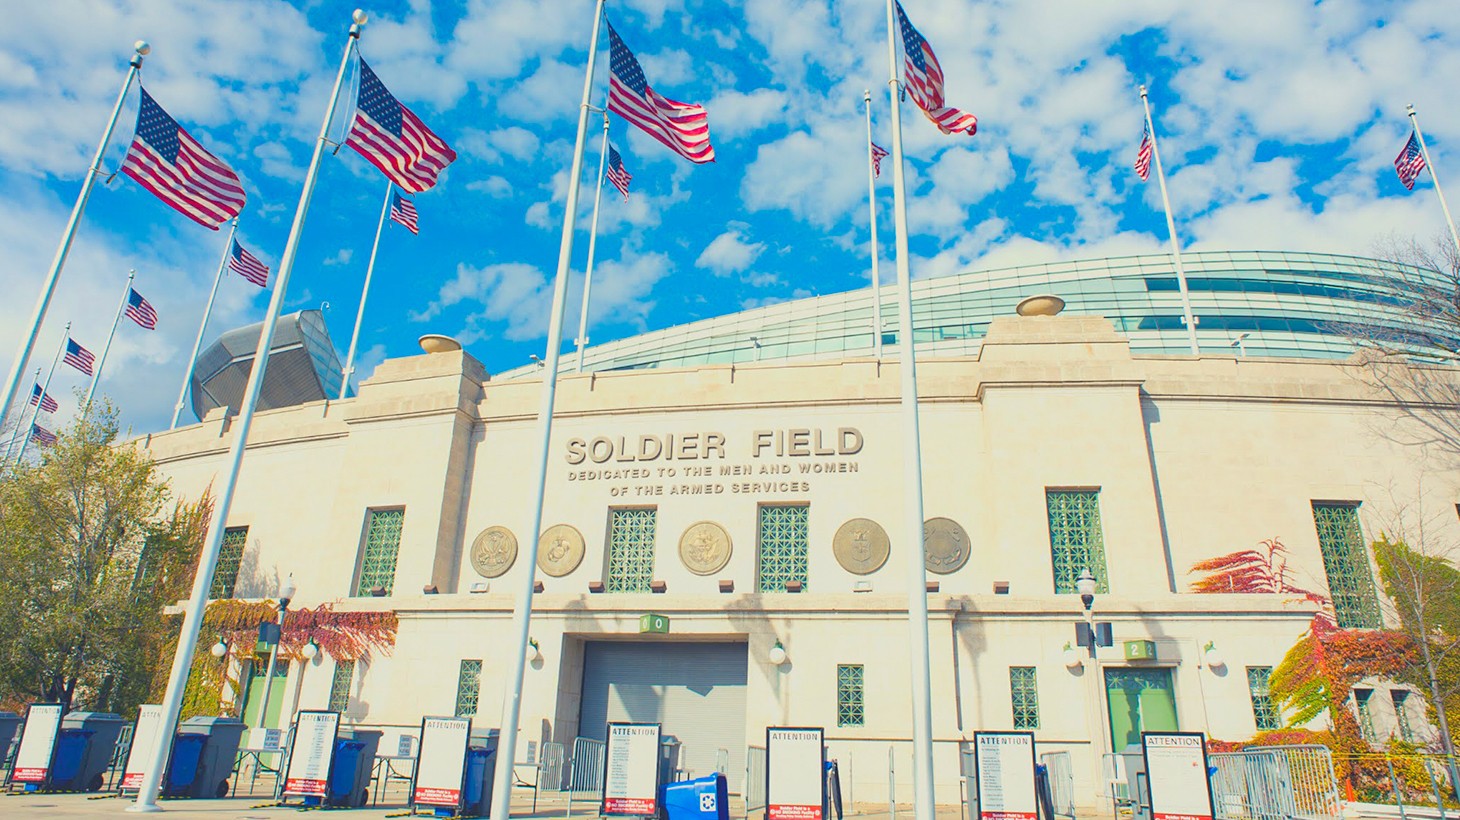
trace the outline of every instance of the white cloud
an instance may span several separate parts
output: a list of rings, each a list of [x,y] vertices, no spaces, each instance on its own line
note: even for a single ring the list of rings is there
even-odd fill
[[[744,271],[765,251],[765,243],[747,242],[743,232],[747,226],[741,225],[730,229],[719,235],[706,246],[694,263],[698,267],[709,269],[718,276],[723,276]]]

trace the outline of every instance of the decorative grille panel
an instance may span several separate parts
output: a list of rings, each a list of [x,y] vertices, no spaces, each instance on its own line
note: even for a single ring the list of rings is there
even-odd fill
[[[1076,593],[1075,583],[1083,570],[1088,569],[1096,580],[1098,593],[1108,593],[1107,575],[1099,506],[1099,492],[1095,490],[1047,490],[1046,495],[1055,589],[1056,593]]]
[[[1397,726],[1400,735],[1400,739],[1406,742],[1415,742],[1416,738],[1408,713],[1408,707],[1409,692],[1405,690],[1391,690],[1391,697],[1396,717]]]
[[[1039,713],[1036,669],[1032,667],[1011,667],[1009,671],[1013,717],[1013,725],[1015,729],[1037,729],[1039,725]]]
[[[1353,689],[1361,734],[1363,739],[1372,743],[1377,740],[1377,734],[1375,730],[1371,705],[1373,690],[1365,689]]]
[[[355,595],[369,595],[373,588],[382,587],[388,597],[392,591],[403,524],[404,509],[390,510],[371,510],[368,514],[367,532],[356,591]]]
[[[656,523],[656,508],[641,509],[615,509],[610,511],[609,552],[606,588],[608,592],[649,592],[654,570]]]
[[[842,727],[865,726],[864,695],[864,667],[860,665],[837,665],[837,726]]]
[[[226,529],[216,565],[210,592],[210,599],[227,599],[233,597],[247,539],[248,527],[232,527]]]
[[[1247,674],[1250,696],[1257,730],[1271,730],[1281,728],[1282,724],[1277,708],[1271,698],[1269,681],[1272,671],[1271,667],[1263,666],[1259,667],[1247,667]]]
[[[461,660],[460,666],[456,699],[455,713],[456,717],[474,717],[477,713],[478,703],[480,692],[480,678],[482,667],[482,660]]]
[[[336,661],[328,704],[328,710],[344,713],[348,707],[351,688],[353,681],[355,666],[355,661],[351,660]]]
[[[1345,628],[1378,628],[1382,626],[1377,593],[1369,563],[1369,559],[1358,517],[1358,504],[1325,504],[1313,503],[1312,508],[1331,598],[1339,626]]]
[[[759,575],[758,592],[784,592],[787,581],[799,581],[803,586],[803,592],[807,587],[809,505],[766,505],[759,508]]]

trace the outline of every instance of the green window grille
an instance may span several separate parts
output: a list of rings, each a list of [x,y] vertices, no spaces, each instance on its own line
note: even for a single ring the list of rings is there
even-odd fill
[[[356,591],[355,595],[370,595],[373,588],[383,588],[387,596],[391,594],[394,581],[404,516],[404,509],[390,510],[373,510],[368,513],[367,531]]]
[[[1416,741],[1416,737],[1409,717],[1407,705],[1410,692],[1403,690],[1391,690],[1391,696],[1396,717],[1396,721],[1401,740],[1412,743]]]
[[[1088,569],[1097,581],[1097,593],[1108,593],[1105,556],[1099,506],[1099,494],[1097,490],[1046,490],[1049,531],[1056,593],[1075,593],[1075,584],[1082,571]]]
[[[480,679],[482,668],[482,660],[461,660],[460,665],[456,698],[455,715],[459,717],[474,717],[477,713],[478,703],[480,692]]]
[[[1312,508],[1331,598],[1339,627],[1347,628],[1380,628],[1382,624],[1377,593],[1369,563],[1369,559],[1358,517],[1358,504],[1327,504],[1313,503]]]
[[[351,660],[336,661],[328,704],[328,710],[344,713],[348,706],[350,693],[354,675],[355,661]]]
[[[615,509],[610,511],[609,548],[606,588],[608,592],[648,592],[653,579],[656,529],[656,510],[652,508],[638,509]]]
[[[1281,728],[1281,721],[1279,713],[1271,697],[1270,688],[1270,679],[1272,667],[1263,666],[1259,667],[1247,667],[1247,675],[1249,686],[1249,692],[1257,730],[1272,730]]]
[[[1036,669],[1032,667],[1011,667],[1009,671],[1013,717],[1013,725],[1015,729],[1039,729],[1039,712]]]
[[[1373,690],[1365,689],[1354,689],[1354,695],[1360,730],[1363,739],[1372,743],[1378,739],[1374,726],[1371,704]]]
[[[758,592],[784,592],[788,582],[800,582],[804,590],[807,586],[809,505],[766,505],[759,508],[759,545]]]
[[[842,727],[865,726],[864,695],[864,667],[860,665],[837,665],[837,726]]]
[[[210,594],[210,599],[227,599],[233,597],[247,539],[248,527],[231,527],[226,529],[215,568]]]

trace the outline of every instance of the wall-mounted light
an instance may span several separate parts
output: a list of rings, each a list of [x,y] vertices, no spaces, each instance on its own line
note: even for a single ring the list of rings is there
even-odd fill
[[[1082,663],[1082,659],[1079,652],[1073,646],[1070,642],[1066,642],[1062,651],[1062,661],[1067,668],[1072,670],[1080,667]]]
[[[317,656],[319,649],[319,644],[311,637],[301,650],[301,655],[307,660],[312,660]]]
[[[217,642],[209,650],[212,657],[220,659],[224,657],[228,652],[228,644],[221,635]]]
[[[788,660],[788,655],[784,647],[778,639],[769,651],[767,657],[770,663],[777,666],[784,665]]]
[[[538,642],[534,639],[529,638],[525,654],[527,663],[536,662],[542,658],[542,654]]]
[[[1208,667],[1225,667],[1226,663],[1225,659],[1221,652],[1217,649],[1214,641],[1209,641],[1203,647],[1202,652],[1204,661]]]

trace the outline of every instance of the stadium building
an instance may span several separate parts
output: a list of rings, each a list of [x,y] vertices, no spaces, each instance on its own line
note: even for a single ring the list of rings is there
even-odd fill
[[[926,520],[924,544],[914,546],[928,570],[937,801],[958,802],[960,755],[977,729],[1030,729],[1041,752],[1070,752],[1079,805],[1100,806],[1102,755],[1122,749],[1144,730],[1189,729],[1236,741],[1277,725],[1266,677],[1309,624],[1316,606],[1296,595],[1191,593],[1193,564],[1277,538],[1287,547],[1285,579],[1332,597],[1342,624],[1379,627],[1386,617],[1367,543],[1415,504],[1452,511],[1430,536],[1460,540],[1460,481],[1406,435],[1416,407],[1379,388],[1353,353],[1355,332],[1391,339],[1422,339],[1395,283],[1419,273],[1376,260],[1302,253],[1193,253],[1184,257],[1202,353],[1191,356],[1169,256],[1108,259],[975,272],[914,283]],[[683,742],[682,766],[696,775],[724,767],[734,792],[745,788],[747,748],[762,744],[766,725],[824,726],[849,801],[885,802],[891,778],[905,801],[911,793],[909,665],[900,420],[894,289],[885,289],[882,357],[876,355],[870,290],[796,301],[675,327],[587,349],[582,373],[568,354],[557,393],[520,745],[603,737],[608,719],[658,720]],[[513,639],[508,627],[527,552],[541,372],[532,366],[491,378],[467,351],[387,359],[348,401],[314,401],[258,414],[230,515],[217,583],[225,597],[266,598],[292,573],[299,604],[397,612],[400,627],[393,654],[358,664],[284,664],[268,723],[281,726],[295,708],[341,708],[349,722],[414,733],[423,714],[471,714],[482,727],[497,723]],[[218,478],[232,434],[223,407],[196,425],[142,439],[178,493],[195,497]],[[1364,710],[1376,733],[1428,731],[1422,700],[1388,684],[1365,691]],[[1098,579],[1093,619],[1110,624],[1114,643],[1091,654],[1073,643],[1084,614],[1073,584],[1083,569]],[[1050,293],[1067,303],[1059,315],[1017,315],[1017,302]],[[1456,386],[1460,372],[1426,364],[1430,379]],[[258,699],[262,663],[244,699]]]

